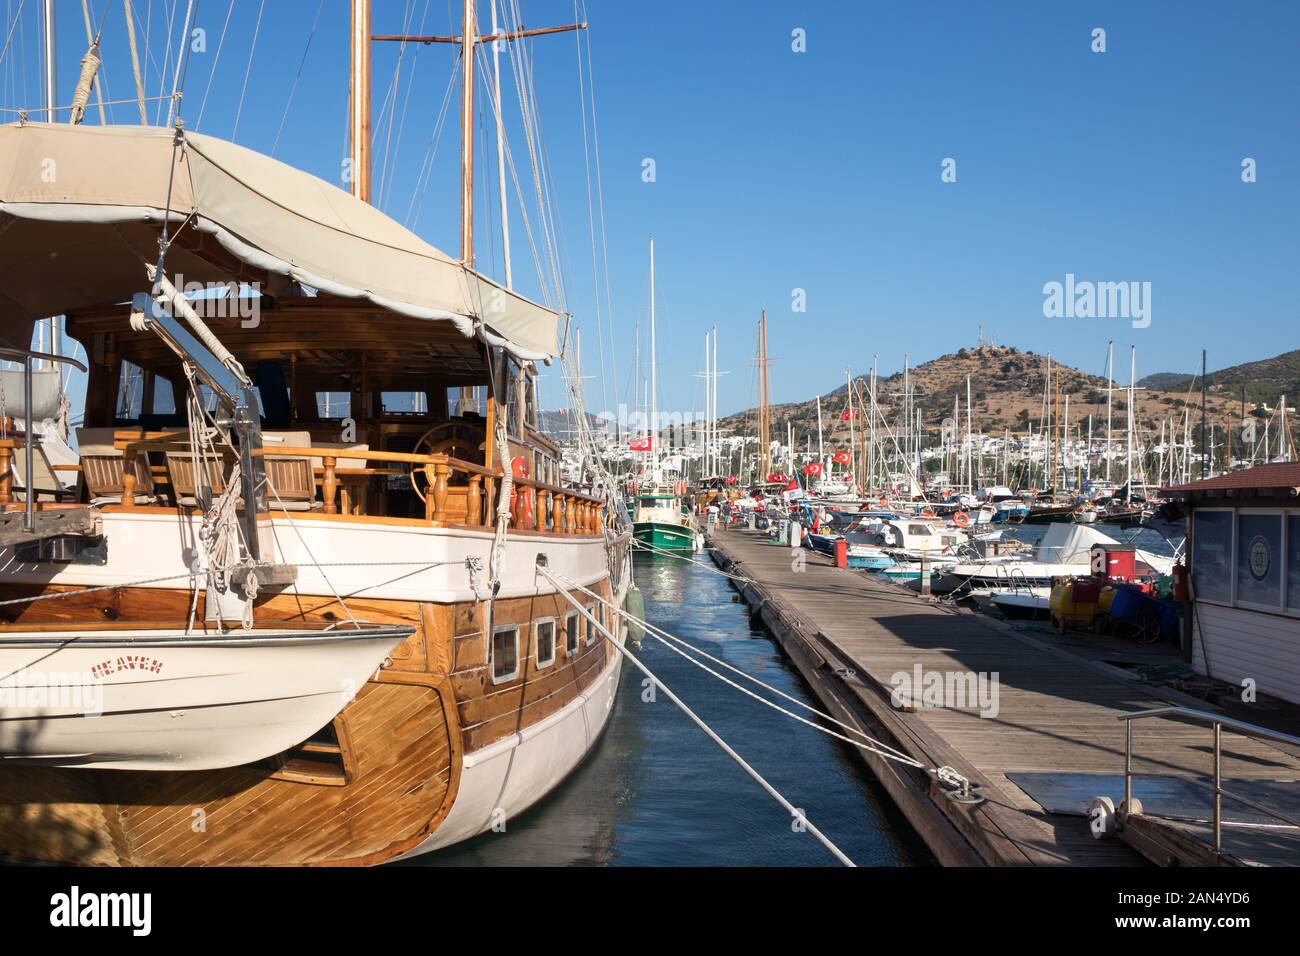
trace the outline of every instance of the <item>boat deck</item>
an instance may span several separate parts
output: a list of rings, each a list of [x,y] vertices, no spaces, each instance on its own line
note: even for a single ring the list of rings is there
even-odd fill
[[[954,803],[920,771],[861,754],[940,860],[946,864],[1139,865],[1147,860],[1124,841],[1093,839],[1084,811],[1091,796],[1108,794],[1118,806],[1122,798],[1126,713],[1192,700],[1176,692],[1138,682],[1099,658],[1083,656],[979,617],[927,602],[911,592],[835,566],[825,556],[771,544],[764,534],[727,528],[710,539],[716,563],[753,583],[737,584],[833,714],[895,744],[929,766],[949,765],[983,786],[986,802],[974,807]],[[1206,778],[1212,770],[1212,736],[1209,727],[1170,718],[1150,718],[1133,724],[1136,781]],[[978,706],[902,709],[890,705],[893,674],[923,672],[998,673],[997,716],[981,717]],[[1224,730],[1223,783],[1300,779],[1300,755],[1281,745],[1241,737]],[[1254,862],[1300,862],[1300,833],[1277,829],[1270,853],[1251,859],[1258,836],[1244,817],[1237,827],[1224,824],[1224,849]],[[1053,777],[1069,774],[1075,797],[1062,801]],[[1210,813],[1210,794],[1203,794],[1203,820]],[[1088,780],[1080,774],[1098,774],[1087,798]],[[1225,821],[1234,819],[1232,806],[1225,800]],[[1197,700],[1198,709],[1215,709]],[[1195,825],[1178,828],[1199,833]]]

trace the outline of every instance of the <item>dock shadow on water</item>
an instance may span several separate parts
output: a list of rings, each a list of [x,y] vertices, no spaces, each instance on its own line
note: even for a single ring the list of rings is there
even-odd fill
[[[830,866],[839,864],[811,834],[797,831],[790,816],[714,744],[662,692],[652,696],[642,673],[626,663],[615,711],[603,737],[586,761],[545,800],[495,833],[414,860],[406,865]],[[934,859],[850,747],[740,694],[647,636],[633,653],[815,825],[860,866],[933,865]],[[649,622],[813,706],[814,695],[744,604],[733,602],[735,592],[704,555],[695,561],[637,553],[635,581],[644,594]]]

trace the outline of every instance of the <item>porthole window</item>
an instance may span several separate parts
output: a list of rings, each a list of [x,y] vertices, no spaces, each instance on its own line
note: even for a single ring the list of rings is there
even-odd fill
[[[539,669],[547,667],[554,663],[556,654],[556,642],[555,638],[556,622],[552,619],[536,621],[535,630],[535,655],[536,667]]]
[[[493,683],[502,683],[513,679],[518,676],[520,670],[519,657],[519,628],[513,625],[494,628],[492,635],[490,663]]]
[[[579,615],[575,612],[568,615],[566,619],[565,629],[566,641],[566,654],[571,657],[578,653],[580,641],[579,634]]]

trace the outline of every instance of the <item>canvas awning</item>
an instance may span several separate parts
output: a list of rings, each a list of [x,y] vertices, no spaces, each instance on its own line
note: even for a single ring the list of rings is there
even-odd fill
[[[201,134],[185,132],[181,149],[174,148],[175,131],[163,128],[29,123],[0,126],[0,338],[16,347],[27,347],[33,319],[125,301],[147,287],[141,260],[155,260],[161,225],[168,209],[175,228],[188,221],[203,241],[171,247],[166,270],[188,282],[246,280],[260,273],[292,279],[328,294],[363,299],[400,315],[452,322],[462,332],[508,348],[520,358],[537,360],[556,355],[557,314],[469,270],[371,206],[312,175],[238,145]],[[232,259],[246,275],[230,275]]]

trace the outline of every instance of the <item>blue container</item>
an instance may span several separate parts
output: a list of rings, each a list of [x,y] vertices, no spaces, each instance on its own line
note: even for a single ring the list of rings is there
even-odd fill
[[[1110,609],[1111,616],[1129,623],[1138,620],[1147,599],[1139,589],[1128,587],[1117,587]]]

